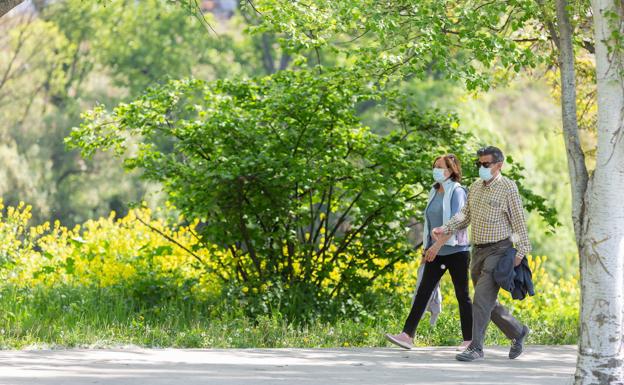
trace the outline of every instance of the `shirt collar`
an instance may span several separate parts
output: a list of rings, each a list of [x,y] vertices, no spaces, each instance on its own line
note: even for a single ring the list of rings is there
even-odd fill
[[[494,185],[500,181],[502,176],[503,175],[499,172],[497,176],[493,178],[490,182],[486,184],[485,180],[484,182],[483,180],[483,186],[486,187],[490,187]]]

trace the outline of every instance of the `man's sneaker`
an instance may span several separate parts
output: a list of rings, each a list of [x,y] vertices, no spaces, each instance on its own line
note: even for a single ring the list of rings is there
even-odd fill
[[[387,340],[396,345],[403,348],[408,349],[412,349],[413,345],[413,339],[407,333],[403,332],[402,333],[395,335],[387,333],[384,335]]]
[[[462,361],[469,362],[478,360],[482,360],[484,359],[484,355],[482,350],[478,350],[469,346],[466,350],[461,353],[460,353],[455,356],[458,361]]]
[[[509,352],[509,359],[514,359],[521,355],[523,351],[523,347],[524,341],[530,332],[529,328],[525,325],[524,327],[523,325],[523,333],[520,338],[514,339],[512,341],[512,345]]]
[[[470,345],[472,341],[470,340],[466,341],[463,341],[458,347],[457,345],[456,351],[463,351]]]

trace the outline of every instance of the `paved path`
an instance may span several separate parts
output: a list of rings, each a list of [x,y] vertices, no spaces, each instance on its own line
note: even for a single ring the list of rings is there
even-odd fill
[[[454,359],[455,350],[449,347],[435,348],[420,348],[409,351],[389,348],[363,349],[233,349],[221,350],[175,349],[142,349],[138,348],[95,350],[56,350],[0,351],[0,385],[88,385],[92,384],[115,385],[244,385],[294,384],[299,385],[323,384],[356,385],[430,384],[443,385],[471,384],[488,385],[512,384],[517,385],[556,384],[570,384],[574,373],[576,346],[528,346],[525,353],[516,360],[509,360],[506,355],[509,348],[503,347],[486,349],[486,361],[461,364]]]

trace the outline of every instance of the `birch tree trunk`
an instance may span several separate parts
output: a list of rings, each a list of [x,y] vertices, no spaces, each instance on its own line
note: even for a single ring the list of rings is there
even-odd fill
[[[579,351],[575,380],[576,384],[624,384],[624,348],[623,344],[624,310],[624,111],[624,84],[622,80],[624,68],[622,48],[624,37],[622,33],[622,2],[611,0],[592,0],[595,34],[598,108],[596,169],[589,181],[584,201],[583,224],[580,235],[581,303]]]
[[[0,0],[0,17],[1,17],[7,13],[12,9],[23,2],[25,0]]]

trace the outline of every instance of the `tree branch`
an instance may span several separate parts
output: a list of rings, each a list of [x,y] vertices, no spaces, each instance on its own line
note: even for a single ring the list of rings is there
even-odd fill
[[[170,236],[164,233],[160,230],[156,228],[142,219],[138,216],[136,216],[136,219],[151,230],[157,233],[162,236],[169,241],[173,243],[188,253],[204,266],[208,266],[203,260],[202,258]]]

